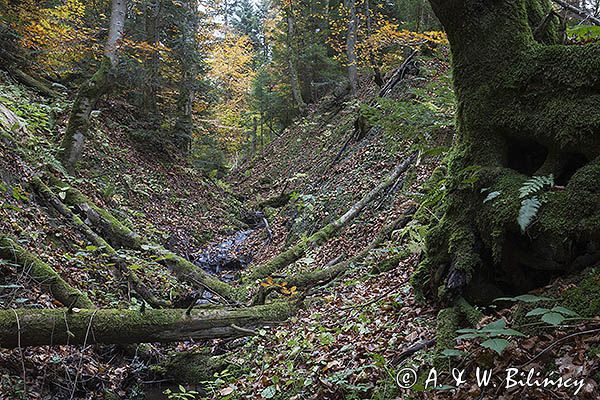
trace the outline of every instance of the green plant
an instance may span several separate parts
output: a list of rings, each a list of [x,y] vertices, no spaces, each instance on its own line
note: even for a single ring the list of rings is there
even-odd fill
[[[542,205],[546,200],[543,191],[554,186],[554,179],[552,174],[545,176],[535,176],[524,182],[522,186],[519,189],[519,198],[522,199],[517,221],[523,234],[531,223],[532,223]]]
[[[175,392],[170,389],[166,389],[163,393],[163,394],[167,395],[168,399],[171,400],[188,400],[195,399],[198,392],[196,391],[191,390],[187,390],[186,388],[181,385],[178,386],[178,390],[179,391]]]
[[[506,321],[503,318],[490,323],[479,329],[463,329],[457,330],[457,333],[462,334],[456,338],[459,339],[471,339],[478,338],[483,340],[480,344],[481,347],[492,349],[500,355],[510,342],[503,337],[525,336],[524,334],[516,330],[507,327]]]
[[[579,316],[577,313],[567,308],[560,306],[555,306],[550,309],[541,307],[533,309],[526,314],[527,317],[538,316],[540,317],[541,322],[555,326],[559,325],[570,317],[578,318]],[[532,295],[527,294],[515,297],[505,297],[494,300],[495,302],[500,301],[508,301],[529,303],[544,302],[555,302],[558,300],[552,298]]]

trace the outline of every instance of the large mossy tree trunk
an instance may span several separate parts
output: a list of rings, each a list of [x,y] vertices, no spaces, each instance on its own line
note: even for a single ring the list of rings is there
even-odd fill
[[[112,73],[118,64],[118,45],[123,35],[127,5],[127,0],[113,0],[112,5],[109,31],[103,57],[98,69],[91,78],[82,84],[75,98],[69,118],[66,130],[63,137],[59,157],[64,167],[73,171],[82,154],[84,144],[89,128],[91,114],[100,98],[108,91],[110,85]]]
[[[558,20],[554,17],[548,0],[429,0],[445,29],[451,46],[455,89],[458,101],[458,136],[449,170],[449,194],[444,215],[440,223],[433,227],[428,238],[426,256],[414,278],[414,283],[427,295],[448,303],[463,293],[481,303],[500,295],[524,292],[545,284],[554,276],[584,267],[600,257],[600,67],[600,43],[568,46],[562,44]],[[517,221],[523,199],[519,198],[519,190],[530,177],[553,174],[556,187],[538,194],[544,202],[524,232]],[[478,166],[475,184],[465,184],[465,177],[474,170],[471,166]],[[484,202],[488,193],[498,196]]]

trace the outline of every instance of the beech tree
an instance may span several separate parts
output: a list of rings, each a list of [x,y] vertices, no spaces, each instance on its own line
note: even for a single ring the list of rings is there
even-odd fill
[[[442,220],[430,231],[426,255],[414,280],[424,292],[448,303],[461,294],[485,302],[506,293],[522,293],[548,283],[552,276],[586,267],[600,258],[599,240],[600,150],[600,44],[566,45],[562,43],[561,25],[548,0],[430,0],[434,10],[444,27],[451,45],[455,89],[458,100],[458,138],[449,167],[447,206]]]
[[[123,36],[125,20],[127,9],[127,0],[113,0],[112,4],[109,31],[107,40],[104,50],[104,56],[96,73],[81,86],[75,99],[70,115],[67,127],[62,142],[62,147],[59,157],[64,166],[68,169],[72,170],[81,156],[85,139],[88,133],[91,113],[101,96],[108,91],[110,84],[110,77],[113,70],[117,67],[119,60],[118,45]]]

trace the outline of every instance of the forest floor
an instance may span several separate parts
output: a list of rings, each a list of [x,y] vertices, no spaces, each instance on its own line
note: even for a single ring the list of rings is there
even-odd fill
[[[310,289],[298,314],[278,327],[260,330],[250,338],[129,346],[104,345],[35,347],[0,351],[0,399],[119,398],[123,399],[166,398],[165,388],[184,397],[177,385],[185,370],[168,363],[174,353],[187,354],[206,352],[227,362],[218,372],[184,384],[190,398],[249,399],[427,399],[434,398],[573,399],[573,388],[515,388],[501,391],[501,374],[509,367],[536,367],[538,371],[557,371],[564,377],[588,377],[579,394],[581,398],[597,399],[599,358],[597,316],[553,326],[532,320],[522,323],[524,335],[505,335],[508,345],[500,355],[480,342],[496,337],[482,329],[448,349],[432,341],[440,336],[436,306],[419,300],[409,281],[420,259],[427,228],[416,218],[405,227],[394,232],[359,262],[351,264],[347,273],[326,285]],[[133,143],[129,133],[139,125],[128,106],[117,101],[103,102],[77,176],[69,181],[100,206],[112,212],[133,230],[193,261],[244,231],[249,236],[235,243],[234,258],[245,257],[242,267],[261,264],[342,214],[415,150],[422,153],[416,164],[391,191],[379,197],[335,237],[306,254],[280,274],[319,269],[337,259],[348,259],[365,249],[383,227],[401,218],[411,206],[429,201],[444,183],[433,171],[444,164],[444,149],[452,144],[454,107],[448,63],[441,59],[423,57],[416,72],[408,75],[379,107],[365,107],[377,93],[375,85],[365,84],[357,102],[326,98],[250,160],[241,164],[224,180],[209,179],[182,159],[165,157]],[[0,231],[15,238],[53,268],[73,286],[87,293],[97,307],[140,309],[141,303],[127,279],[112,273],[105,254],[29,189],[30,179],[46,167],[61,169],[53,157],[69,107],[69,100],[46,100],[0,75],[0,103],[20,117],[25,125],[0,141],[1,210]],[[0,307],[56,308],[65,306],[40,290],[39,285],[9,262],[0,261]],[[195,290],[179,281],[155,259],[133,251],[127,254],[141,261],[134,270],[157,297],[185,308]],[[478,327],[504,320],[512,328],[524,317],[522,301],[510,307],[487,307]],[[480,389],[472,375],[477,365],[493,369],[498,387]],[[406,367],[418,370],[418,382],[410,389],[399,388],[398,373]],[[360,113],[381,125],[357,136],[354,125]],[[459,368],[472,377],[458,389],[452,388],[452,368]],[[435,365],[439,372],[438,389],[425,388],[426,372]],[[563,279],[552,284],[555,294],[576,290],[577,283]],[[259,208],[269,222],[269,229],[250,220]],[[264,204],[283,193],[289,199],[281,204]],[[238,278],[247,272],[227,269],[221,273]],[[593,269],[588,276],[596,280],[600,275]]]

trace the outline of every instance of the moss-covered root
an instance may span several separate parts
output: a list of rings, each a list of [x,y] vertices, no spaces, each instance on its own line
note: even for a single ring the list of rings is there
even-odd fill
[[[284,268],[302,257],[309,248],[320,246],[334,236],[345,226],[357,216],[361,213],[364,208],[375,199],[384,191],[396,183],[401,176],[416,160],[418,154],[414,153],[397,165],[390,175],[386,177],[374,188],[366,194],[345,213],[340,217],[327,225],[309,237],[301,240],[295,245],[289,249],[283,252],[267,263],[256,267],[253,270],[246,278],[250,281],[265,278]]]
[[[437,317],[436,338],[436,345],[435,349],[436,355],[436,359],[434,362],[440,366],[442,366],[443,359],[440,353],[446,349],[453,349],[455,345],[456,332],[458,328],[459,318],[459,314],[456,308],[452,307],[453,308],[447,308],[440,310]]]
[[[71,223],[92,243],[103,250],[106,254],[114,259],[115,263],[119,270],[114,272],[126,276],[131,283],[135,292],[144,300],[154,308],[159,308],[170,307],[171,303],[155,296],[146,286],[136,273],[128,267],[120,258],[114,248],[101,237],[97,234],[63,203],[48,187],[38,176],[31,179],[31,186],[47,203],[53,207]]]
[[[94,308],[93,304],[87,296],[87,295],[74,288],[59,276],[55,270],[24,248],[11,238],[4,236],[0,236],[0,257],[5,259],[18,265],[36,281],[40,283],[43,289],[47,291],[57,300],[65,305],[81,308]]]
[[[297,305],[286,302],[277,302],[262,306],[235,309],[217,308],[206,308],[189,311],[181,309],[147,309],[143,312],[139,310],[103,309],[92,310],[86,309],[70,313],[64,309],[41,310],[33,309],[0,310],[0,346],[6,348],[16,347],[20,341],[21,346],[31,346],[93,343],[120,344],[181,341],[246,336],[249,331],[260,327],[278,324],[296,313]]]
[[[230,364],[227,360],[227,355],[212,356],[207,349],[193,351],[173,353],[165,362],[160,364],[159,368],[163,370],[166,376],[172,379],[177,383],[198,383],[214,379],[215,374],[227,369]]]
[[[484,315],[481,311],[477,309],[462,297],[459,297],[456,303],[456,308],[462,320],[463,320],[469,325],[474,327],[478,325]]]
[[[49,179],[52,185],[65,192],[65,203],[73,207],[86,217],[92,226],[99,231],[101,236],[113,245],[141,251],[145,248],[157,255],[163,264],[170,268],[178,278],[187,282],[194,286],[200,286],[220,296],[228,302],[233,302],[240,297],[237,291],[231,286],[206,273],[195,265],[174,253],[165,249],[161,246],[149,242],[123,224],[108,211],[98,206],[79,191],[50,175]]]

